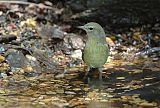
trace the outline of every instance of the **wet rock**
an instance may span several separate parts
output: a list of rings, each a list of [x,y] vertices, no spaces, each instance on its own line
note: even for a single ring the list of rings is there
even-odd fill
[[[39,73],[33,72],[24,72],[23,75],[29,77],[34,77],[40,75]]]
[[[28,62],[27,58],[26,58],[22,52],[14,49],[9,49],[6,53],[6,59],[9,65],[14,68],[22,68],[26,66],[27,66]]]
[[[61,30],[60,27],[59,27],[55,25],[56,26],[46,25],[40,25],[42,26],[37,29],[38,33],[42,39],[47,39],[47,40],[55,38],[62,39],[63,39],[66,33]]]
[[[8,83],[8,87],[13,87],[11,88],[22,86],[26,86],[24,87],[29,86],[32,84],[30,82],[26,81],[11,81]]]
[[[74,49],[83,49],[84,45],[84,43],[82,37],[79,36],[75,34],[71,33],[72,34],[67,34],[64,39],[64,43],[69,44],[69,46],[73,47],[71,48]]]
[[[70,44],[65,42],[63,44],[63,49],[62,49],[64,54],[71,55],[73,49],[72,48]]]
[[[70,33],[72,34],[67,34],[64,39],[63,46],[63,51],[65,54],[72,55],[72,54],[75,55],[74,49],[75,50],[77,50],[85,48],[84,47],[84,43],[82,37],[79,36],[75,34]]]
[[[48,56],[45,52],[45,51],[38,49],[34,48],[33,53],[33,55],[37,60],[38,61],[45,66],[42,68],[47,71],[53,72],[51,71],[55,72],[53,71],[58,67],[58,63],[53,59],[52,59],[49,57]]]
[[[26,55],[26,57],[29,61],[30,66],[29,64],[28,66],[24,68],[24,72],[26,72],[26,74],[32,74],[37,73],[37,74],[42,72],[42,68],[41,68],[40,64],[36,58],[30,55]]]
[[[7,46],[3,44],[0,44],[0,53],[4,53],[7,49]]]
[[[0,43],[5,43],[13,41],[11,40],[16,40],[18,38],[14,35],[9,35],[7,36],[0,36]]]
[[[82,51],[80,50],[74,50],[72,54],[71,55],[72,58],[77,59],[82,59]]]
[[[84,43],[81,37],[73,34],[71,34],[69,38],[69,44],[71,45],[73,49],[83,49],[84,45]]]

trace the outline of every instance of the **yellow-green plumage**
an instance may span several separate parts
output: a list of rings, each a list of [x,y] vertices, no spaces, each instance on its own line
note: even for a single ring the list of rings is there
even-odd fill
[[[87,35],[87,39],[84,50],[83,54],[83,58],[84,62],[88,65],[89,68],[98,68],[100,69],[107,60],[109,52],[109,50],[108,46],[106,42],[105,35],[105,33],[103,29],[99,24],[94,22],[91,22],[86,24],[83,26],[78,27],[86,31]],[[102,73],[100,70],[100,77],[102,76],[101,73]]]
[[[102,65],[106,63],[108,56],[108,46],[105,44],[100,42],[96,37],[91,37],[93,38],[89,38],[86,43],[85,46],[83,54],[83,59],[86,64],[90,67],[93,68],[97,68],[102,67]]]

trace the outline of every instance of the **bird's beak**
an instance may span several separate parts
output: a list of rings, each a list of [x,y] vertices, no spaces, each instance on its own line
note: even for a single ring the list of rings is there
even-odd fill
[[[77,26],[77,28],[85,30],[85,27],[83,26]]]

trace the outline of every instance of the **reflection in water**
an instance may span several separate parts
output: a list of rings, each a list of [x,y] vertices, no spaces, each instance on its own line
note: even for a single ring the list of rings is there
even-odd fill
[[[112,71],[105,79],[105,73],[103,76],[103,80],[99,80],[98,75],[93,75],[97,73],[91,73],[92,75],[88,76],[85,81],[85,83],[87,83],[90,90],[87,94],[87,98],[88,96],[91,100],[88,106],[88,108],[93,108],[93,106],[97,106],[97,108],[105,108],[105,106],[108,106],[108,108],[113,107],[123,107],[127,105],[129,108],[129,106],[133,106],[134,104],[138,105],[135,107],[141,106],[142,108],[148,106],[156,106],[158,105],[154,102],[160,102],[160,87],[160,77],[159,79],[160,73],[155,71],[155,72],[145,70],[143,73],[140,73],[130,74],[129,71],[124,72],[116,71]]]

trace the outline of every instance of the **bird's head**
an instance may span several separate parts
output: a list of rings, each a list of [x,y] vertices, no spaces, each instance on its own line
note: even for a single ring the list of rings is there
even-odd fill
[[[94,22],[89,22],[91,23],[88,23],[83,26],[79,26],[78,28],[85,30],[87,34],[87,36],[92,36],[101,37],[105,37],[105,33],[103,29],[99,24]]]

